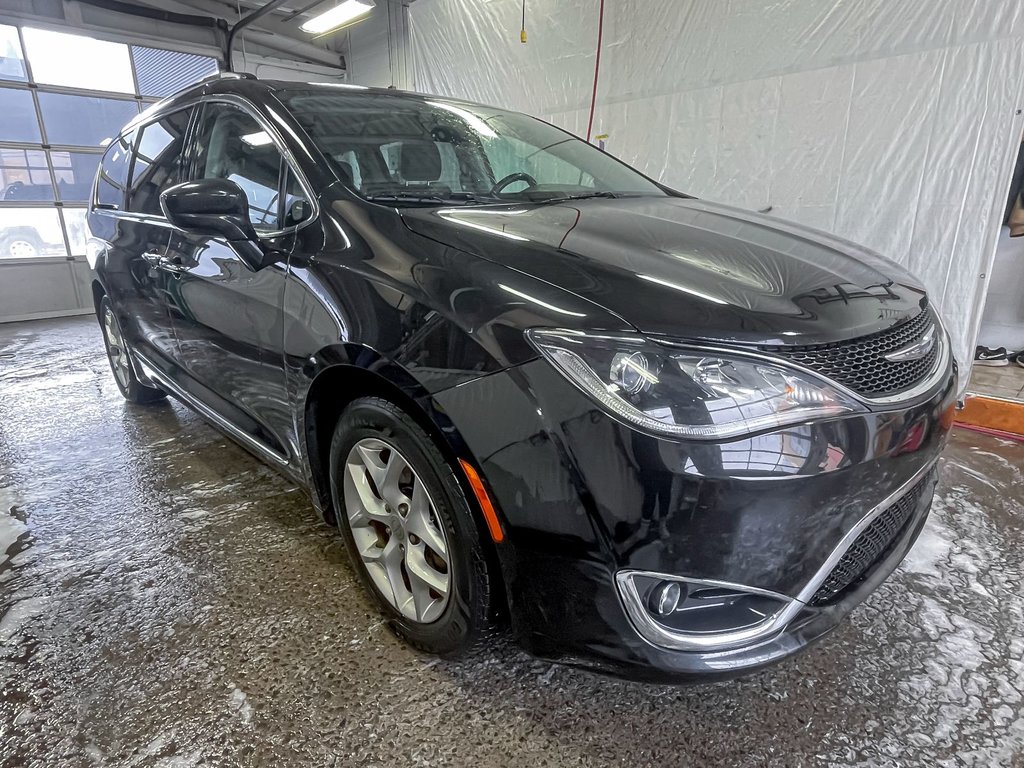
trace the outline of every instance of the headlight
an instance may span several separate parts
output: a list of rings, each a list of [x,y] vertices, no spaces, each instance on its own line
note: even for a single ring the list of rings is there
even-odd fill
[[[614,416],[649,432],[692,439],[728,438],[767,429],[864,410],[862,406],[822,379],[755,356],[670,348],[636,337],[601,338],[576,332],[533,329],[526,334],[530,341],[562,374]]]

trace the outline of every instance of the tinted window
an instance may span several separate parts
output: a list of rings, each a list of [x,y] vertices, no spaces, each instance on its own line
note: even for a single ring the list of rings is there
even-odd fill
[[[120,209],[123,204],[124,193],[127,182],[128,168],[131,155],[131,151],[135,136],[135,131],[131,131],[127,135],[119,137],[112,142],[103,156],[97,181],[96,204],[109,208]]]
[[[283,89],[277,93],[346,183],[366,197],[417,199],[425,204],[446,205],[459,202],[504,201],[541,202],[570,196],[599,194],[661,196],[665,194],[656,184],[581,139],[527,115],[473,104],[392,94],[355,93],[341,90]]]
[[[280,197],[281,173],[284,166],[282,155],[273,144],[271,138],[256,119],[242,109],[229,104],[211,103],[205,107],[195,147],[197,178],[223,178],[235,182],[247,194],[252,224],[259,230],[271,231],[283,228],[282,219],[284,215]],[[293,192],[297,190],[290,190],[289,198],[294,198]]]
[[[162,215],[159,200],[160,192],[179,181],[185,134],[192,109],[185,109],[173,113],[155,122],[142,127],[132,171],[129,187],[128,209],[135,212],[157,215]]]

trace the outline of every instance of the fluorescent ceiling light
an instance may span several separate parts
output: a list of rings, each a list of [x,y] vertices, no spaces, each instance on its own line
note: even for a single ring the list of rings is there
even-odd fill
[[[344,0],[344,1],[303,23],[300,27],[303,31],[315,34],[324,33],[345,25],[363,16],[375,7],[372,0]]]
[[[262,130],[260,131],[243,135],[240,137],[242,141],[249,145],[254,147],[267,145],[273,142],[267,131]]]

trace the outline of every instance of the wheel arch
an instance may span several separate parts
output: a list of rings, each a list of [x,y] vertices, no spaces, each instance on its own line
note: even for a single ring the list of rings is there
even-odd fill
[[[331,442],[337,421],[347,406],[361,397],[377,396],[390,400],[409,414],[435,442],[450,465],[477,522],[493,572],[498,578],[497,602],[501,614],[508,615],[503,568],[495,544],[487,534],[486,519],[472,487],[459,462],[463,459],[472,461],[472,457],[457,428],[436,404],[428,391],[403,367],[364,347],[341,345],[317,354],[312,360],[316,361],[311,383],[306,391],[300,413],[300,434],[309,474],[310,493],[326,522],[335,524],[337,520],[331,497],[328,468]]]
[[[101,301],[104,296],[107,295],[107,291],[98,278],[94,278],[91,283],[91,287],[93,300],[94,308],[98,314]]]

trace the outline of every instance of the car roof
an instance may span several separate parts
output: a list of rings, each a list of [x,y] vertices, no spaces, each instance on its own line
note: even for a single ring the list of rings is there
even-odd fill
[[[384,96],[423,102],[430,100],[442,99],[446,102],[491,109],[502,109],[465,100],[404,90],[343,83],[259,79],[247,74],[222,73],[206,79],[156,104],[152,109],[161,111],[179,102],[189,101],[200,95],[217,94],[236,94],[253,98],[261,96],[299,92],[310,93],[336,94],[340,92],[353,96],[379,97]]]
[[[268,97],[276,100],[278,94],[295,93],[318,93],[335,95],[341,93],[357,98],[361,95],[376,98],[383,96],[417,102],[442,99],[447,103],[506,112],[516,111],[464,100],[403,90],[342,83],[332,83],[311,81],[265,80],[246,73],[219,73],[203,80],[179,92],[151,105],[122,128],[118,135],[123,134],[150,120],[153,116],[173,110],[177,105],[189,103],[202,96],[221,94],[235,94],[258,104]]]

